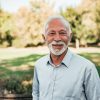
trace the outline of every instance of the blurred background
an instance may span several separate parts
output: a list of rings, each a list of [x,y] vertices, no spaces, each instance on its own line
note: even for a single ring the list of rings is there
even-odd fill
[[[100,76],[100,0],[47,0],[0,0],[0,98],[7,98],[18,99],[26,98],[27,100],[31,100],[32,87],[32,83],[34,66],[35,61],[49,52],[48,48],[47,48],[43,39],[42,36],[44,25],[45,22],[48,17],[56,14],[60,14],[61,15],[70,22],[72,28],[73,36],[72,40],[70,44],[70,49],[74,52],[79,54],[89,59],[93,62],[94,62],[98,71],[98,72]]]

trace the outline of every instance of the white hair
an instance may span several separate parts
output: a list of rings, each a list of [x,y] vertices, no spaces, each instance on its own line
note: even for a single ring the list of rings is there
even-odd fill
[[[54,16],[49,17],[45,24],[44,29],[44,34],[47,29],[50,22],[55,19],[59,19],[63,24],[66,28],[68,32],[69,36],[72,32],[69,22],[68,23],[68,19],[67,21],[64,17],[58,15]]]

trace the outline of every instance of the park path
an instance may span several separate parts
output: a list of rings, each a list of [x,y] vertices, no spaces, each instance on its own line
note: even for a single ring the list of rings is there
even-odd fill
[[[46,46],[37,46],[39,47],[27,48],[12,48],[14,47],[6,48],[0,48],[0,59],[8,59],[18,57],[26,56],[34,54],[48,54],[49,52],[48,47]],[[99,47],[97,48],[93,47],[83,48],[76,49],[76,48],[69,47],[71,51],[75,52],[76,53],[100,53],[100,48]]]

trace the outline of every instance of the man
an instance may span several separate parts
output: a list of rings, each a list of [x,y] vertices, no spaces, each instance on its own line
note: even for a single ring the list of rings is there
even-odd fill
[[[72,35],[71,29],[69,23],[63,17],[59,16],[50,17],[45,26],[45,31],[44,38],[47,44],[50,51],[50,54],[45,56],[41,58],[36,62],[34,70],[33,89],[32,93],[33,99],[34,100],[100,100],[100,81],[99,76],[95,67],[93,63],[86,59],[80,56],[73,53],[68,49],[68,45],[71,39]]]

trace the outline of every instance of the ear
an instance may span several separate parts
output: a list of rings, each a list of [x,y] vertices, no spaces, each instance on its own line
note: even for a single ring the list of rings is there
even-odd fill
[[[72,37],[72,33],[70,33],[69,42],[71,42]]]
[[[44,40],[45,42],[46,40],[45,35],[43,33],[42,36]]]

